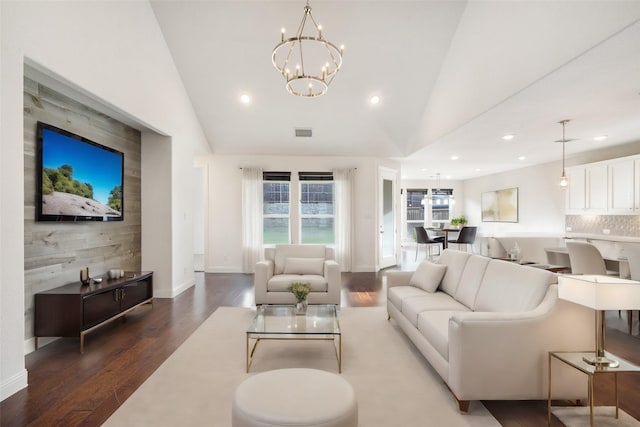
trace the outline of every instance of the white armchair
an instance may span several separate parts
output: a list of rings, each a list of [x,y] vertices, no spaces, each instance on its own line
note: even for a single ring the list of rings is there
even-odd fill
[[[311,284],[311,291],[308,296],[308,304],[331,304],[340,305],[341,273],[339,265],[334,259],[334,250],[323,245],[309,244],[285,244],[265,249],[265,260],[256,263],[254,280],[256,305],[267,304],[292,304],[296,302],[294,296],[287,289],[291,282],[306,282]]]

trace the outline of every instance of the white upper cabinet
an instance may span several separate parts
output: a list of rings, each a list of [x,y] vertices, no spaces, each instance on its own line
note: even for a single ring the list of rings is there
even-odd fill
[[[569,183],[566,189],[566,212],[569,214],[579,214],[583,213],[587,207],[586,200],[586,181],[585,166],[574,166],[566,169],[567,178]]]
[[[608,165],[610,181],[608,208],[610,212],[623,214],[628,213],[633,213],[636,205],[635,200],[635,190],[638,186],[633,184],[636,182],[635,173],[637,159],[626,159],[613,162]]]
[[[566,214],[640,214],[640,155],[617,159],[567,168],[567,174],[569,181],[566,199]]]
[[[593,212],[605,212],[607,208],[608,194],[608,168],[606,164],[598,164],[594,165],[586,166],[587,186],[587,208]]]

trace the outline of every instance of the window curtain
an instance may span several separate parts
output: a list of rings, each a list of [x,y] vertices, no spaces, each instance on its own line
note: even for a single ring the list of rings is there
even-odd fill
[[[262,169],[254,168],[242,168],[242,225],[243,273],[253,273],[256,263],[262,259],[263,235],[263,173]]]
[[[334,169],[333,172],[335,191],[335,212],[336,234],[335,250],[336,254],[336,260],[340,265],[342,271],[352,271],[352,264],[353,216],[354,209],[353,208],[354,181],[355,169],[351,168],[347,169]]]

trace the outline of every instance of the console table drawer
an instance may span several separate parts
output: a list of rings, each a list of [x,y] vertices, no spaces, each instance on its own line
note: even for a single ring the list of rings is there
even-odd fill
[[[92,327],[99,323],[116,315],[121,311],[119,298],[120,288],[88,296],[83,299],[83,330]]]

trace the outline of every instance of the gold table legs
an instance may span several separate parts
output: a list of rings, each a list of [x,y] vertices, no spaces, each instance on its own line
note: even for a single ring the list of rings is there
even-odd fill
[[[338,365],[338,372],[341,373],[342,363],[342,338],[341,334],[334,335],[330,338],[297,338],[283,337],[279,338],[269,337],[259,337],[253,338],[251,333],[246,333],[246,372],[248,373],[253,360],[256,349],[261,340],[329,340],[333,341],[334,347],[336,354]],[[256,339],[252,346],[250,342],[251,338]]]

